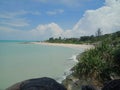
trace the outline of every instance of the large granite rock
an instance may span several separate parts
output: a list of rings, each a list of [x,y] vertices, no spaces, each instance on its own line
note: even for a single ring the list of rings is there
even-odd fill
[[[117,80],[112,80],[106,83],[105,84],[103,88],[101,89],[104,90],[120,90],[120,79],[115,79]]]
[[[89,85],[84,85],[80,88],[83,90],[96,90],[93,86]]]
[[[44,78],[40,78],[27,80],[24,81],[16,84],[6,89],[7,90],[66,90],[66,88],[62,85],[58,83],[53,79],[45,77]]]

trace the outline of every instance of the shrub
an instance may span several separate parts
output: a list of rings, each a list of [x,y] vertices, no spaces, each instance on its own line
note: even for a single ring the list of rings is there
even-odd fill
[[[120,48],[118,49],[117,49],[107,42],[102,42],[102,43],[98,45],[93,49],[91,49],[82,53],[79,59],[79,63],[75,66],[75,70],[74,71],[77,75],[79,78],[83,78],[87,79],[91,78],[92,80],[96,80],[101,83],[106,82],[104,81],[108,81],[112,79],[111,77],[114,73],[116,76],[119,72],[120,75],[120,72],[118,68],[117,70],[118,66],[119,66],[120,69]]]

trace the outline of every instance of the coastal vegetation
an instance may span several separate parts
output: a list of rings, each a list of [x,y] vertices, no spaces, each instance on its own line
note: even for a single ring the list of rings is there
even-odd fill
[[[79,38],[67,38],[61,39],[61,37],[57,38],[51,38],[46,42],[59,43],[66,43],[83,44],[91,44],[95,45],[95,47],[89,50],[87,50],[78,56],[77,58],[79,62],[76,64],[72,70],[73,71],[73,75],[81,80],[82,79],[86,81],[91,81],[94,85],[98,86],[102,86],[103,84],[104,83],[108,81],[120,78],[120,31],[118,31],[114,33],[102,35],[102,33],[99,28],[95,36],[83,36]]]
[[[99,84],[99,85],[107,81],[118,78],[120,75],[120,42],[119,45],[115,46],[111,44],[107,43],[104,40],[102,43],[94,47],[96,48],[92,49],[91,49],[87,51],[86,51],[80,55],[79,59],[78,57],[79,62],[74,68],[74,73],[78,76],[79,80],[80,78],[84,79],[83,78],[87,80],[87,79],[91,79],[91,81],[95,81],[95,83]]]
[[[120,34],[120,31],[118,31],[114,33],[102,35],[102,33],[101,29],[98,29],[95,33],[95,35],[87,36],[82,36],[79,38],[64,38],[58,37],[60,38],[54,38],[52,37],[47,40],[46,41],[46,42],[55,43],[66,43],[79,44],[95,44],[104,40],[109,39],[109,38],[114,40],[115,39],[116,39],[115,41],[115,42],[120,38],[117,39],[116,40],[117,36],[118,38]]]

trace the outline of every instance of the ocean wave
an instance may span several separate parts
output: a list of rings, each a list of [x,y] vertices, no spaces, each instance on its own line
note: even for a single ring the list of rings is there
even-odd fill
[[[71,55],[73,56],[67,59],[68,60],[67,63],[69,65],[71,65],[67,68],[66,69],[63,74],[62,77],[57,78],[57,80],[56,81],[60,83],[62,83],[63,80],[67,78],[66,77],[70,75],[71,73],[72,75],[72,71],[71,70],[73,66],[77,63],[78,63],[77,56],[79,54],[74,54],[76,55]]]

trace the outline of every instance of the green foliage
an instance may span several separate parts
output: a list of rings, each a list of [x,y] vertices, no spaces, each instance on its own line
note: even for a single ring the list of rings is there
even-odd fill
[[[105,64],[107,64],[105,60],[103,59],[107,59],[110,60],[108,59],[112,57],[109,55],[107,55],[109,51],[108,49],[107,51],[108,46],[104,44],[100,44],[102,45],[95,47],[95,49],[92,49],[83,53],[81,56],[79,61],[81,61],[77,64],[76,69],[75,73],[76,72],[79,76],[80,74],[80,77],[86,77],[84,78],[89,77],[93,77],[93,75],[95,79],[98,78],[100,78],[100,74],[105,67],[105,66],[109,66]]]
[[[109,39],[112,40],[114,40],[113,44],[119,43],[117,42],[119,41],[120,43],[120,31],[119,31],[115,33],[102,35],[102,31],[99,29],[98,28],[97,34],[95,37],[94,35],[88,36],[83,36],[79,38],[60,38],[62,37],[56,38],[52,38],[54,37],[48,38],[50,39],[46,41],[52,43],[67,43],[80,44],[85,44],[86,43],[87,44],[89,43],[94,44],[92,43],[96,44],[98,43],[96,42],[101,42],[107,40],[109,41]]]
[[[118,76],[120,76],[120,43],[118,42],[117,42],[119,37],[118,36],[113,40],[111,36],[105,39],[100,43],[93,49],[88,50],[81,54],[78,60],[79,60],[79,63],[75,66],[74,71],[75,75],[76,73],[79,78],[84,78],[88,79],[90,78],[94,80],[96,80],[102,83],[106,81],[111,80],[113,75]],[[116,45],[113,45],[113,42],[116,41]]]

